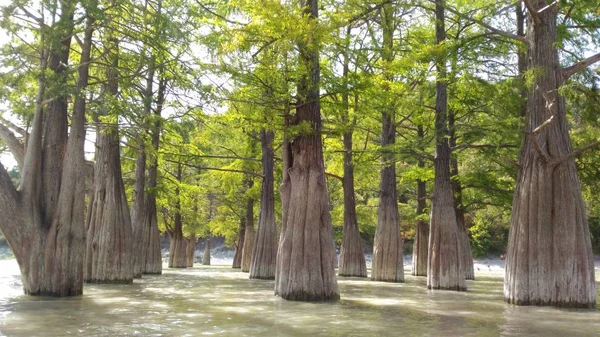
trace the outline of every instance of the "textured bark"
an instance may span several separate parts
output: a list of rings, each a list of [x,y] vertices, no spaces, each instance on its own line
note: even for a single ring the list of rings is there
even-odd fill
[[[309,32],[305,40],[299,40],[299,60],[306,73],[299,77],[298,90],[299,99],[294,118],[295,123],[311,127],[310,132],[301,132],[290,142],[291,154],[288,164],[292,164],[287,173],[282,189],[290,189],[281,195],[290,198],[283,202],[287,208],[284,212],[286,221],[277,257],[277,273],[275,283],[275,294],[287,300],[312,301],[335,300],[339,299],[339,292],[334,267],[335,251],[332,244],[332,227],[330,218],[322,149],[321,132],[321,121],[319,97],[319,51]],[[318,0],[304,0],[300,2],[306,15],[316,22],[318,15]]]
[[[255,235],[254,224],[254,199],[248,199],[246,206],[246,226],[245,230],[244,243],[242,252],[241,267],[241,272],[249,272],[252,259],[252,253],[254,246]],[[253,185],[251,184],[249,188]]]
[[[4,121],[0,119],[0,137],[7,146],[12,155],[17,163],[20,172],[23,168],[24,159],[25,153],[25,149],[24,145],[17,137],[14,133],[8,126],[4,125]]]
[[[82,95],[77,95],[73,107],[71,130],[70,137],[56,129],[47,130],[60,122],[52,120],[64,118],[60,114],[44,116],[43,103],[46,88],[43,74],[39,79],[32,129],[27,145],[21,178],[21,187],[19,191],[15,189],[5,169],[0,164],[0,227],[15,255],[21,271],[24,292],[31,295],[54,296],[70,296],[82,294],[83,282],[83,267],[85,234],[84,221],[84,177],[85,101]],[[46,168],[42,163],[44,144],[61,137],[65,137],[57,143],[66,144],[66,152],[60,152],[61,170],[52,174],[59,174],[57,190],[44,193],[44,188],[54,184],[42,184],[42,178],[49,176],[43,173]],[[83,92],[87,85],[88,79],[93,20],[89,16],[86,21],[86,26],[78,74],[77,87],[79,93]],[[71,13],[63,14],[57,25],[63,24],[72,25]],[[58,195],[56,202],[51,205],[46,205],[43,195]],[[59,35],[61,43],[58,53],[64,52],[66,35]],[[45,57],[42,52],[40,66],[41,70],[46,70]],[[53,215],[49,221],[45,212],[51,207],[55,208],[48,213]],[[68,3],[63,8],[67,13],[74,4]],[[44,139],[55,131],[59,134]],[[71,22],[64,22],[65,17]]]
[[[192,235],[187,238],[186,254],[187,262],[187,267],[189,268],[193,267],[195,256],[195,250],[197,242],[197,240],[196,236],[192,234]]]
[[[145,194],[144,192],[145,188],[146,177],[145,173],[146,169],[146,156],[144,143],[142,139],[138,147],[138,154],[136,162],[135,177],[135,181],[133,193],[133,200],[131,210],[131,216],[133,244],[132,246],[133,270],[134,278],[141,278],[143,268],[144,252],[143,248],[148,244],[143,241],[148,236],[145,232],[144,220],[145,212],[144,204]]]
[[[277,230],[275,222],[274,191],[274,152],[273,147],[274,131],[261,130],[261,136],[263,179],[261,189],[261,202],[257,234],[255,238],[249,277],[252,279],[275,279],[277,251]]]
[[[204,252],[202,258],[202,265],[210,265],[210,241],[211,237],[210,236],[205,239],[205,245]]]
[[[121,171],[120,156],[119,133],[117,124],[100,124],[97,119],[96,163],[94,170],[94,192],[88,217],[88,223],[86,259],[86,267],[85,281],[89,283],[131,283],[133,279],[133,236],[129,211]],[[110,102],[118,96],[118,43],[110,28],[107,28],[105,45],[107,57],[110,64],[106,71],[107,82],[103,87],[103,95],[105,102],[102,113],[105,115],[114,114],[115,106]]]
[[[377,225],[374,242],[373,253],[373,259],[371,279],[375,281],[396,282],[404,282],[403,253],[403,242],[400,236],[400,227],[397,200],[396,181],[395,158],[393,147],[395,143],[396,128],[395,123],[395,108],[389,96],[382,111],[382,135],[381,139],[382,155],[382,164],[380,186],[380,200],[378,211]],[[389,3],[383,6],[382,16],[383,40],[382,58],[389,68],[393,59],[393,33],[394,29],[393,8]],[[393,79],[389,69],[385,73],[386,80],[391,83]]]
[[[244,216],[240,217],[240,227],[238,232],[238,236],[237,240],[235,244],[235,250],[233,260],[232,268],[241,268],[242,254],[244,244],[245,232],[245,228],[246,218],[247,217]]]
[[[513,211],[507,253],[504,287],[505,301],[520,305],[547,305],[573,307],[595,308],[597,295],[590,235],[585,209],[568,132],[565,101],[557,89],[564,83],[557,50],[557,26],[558,6],[552,6],[537,15],[540,20],[534,20],[530,11],[528,16],[527,49],[528,69],[535,69],[537,74],[528,93],[527,102],[526,129],[527,135],[520,156],[520,169],[513,201]],[[532,6],[538,9],[546,6],[546,1],[532,0]]]
[[[351,27],[349,25],[346,32],[346,47],[344,55],[343,74],[343,91],[342,95],[343,109],[342,121],[349,130],[343,134],[344,152],[344,175],[342,180],[344,196],[344,219],[343,234],[339,262],[339,268],[338,275],[352,277],[367,277],[367,271],[363,248],[362,240],[360,234],[356,212],[356,207],[354,183],[353,142],[353,130],[356,119],[350,125],[349,116],[349,88],[348,84],[349,68],[349,59],[348,54],[350,34]]]
[[[429,289],[440,289],[464,291],[466,287],[464,268],[462,264],[462,251],[459,236],[450,176],[450,150],[448,140],[447,92],[446,73],[446,58],[443,54],[437,57],[436,64],[438,75],[436,86],[436,114],[435,123],[436,143],[435,176],[431,215],[427,275],[427,285]],[[436,0],[436,42],[442,45],[445,41],[445,18],[443,0]]]
[[[150,164],[148,168],[148,178],[147,183],[148,191],[145,196],[144,237],[144,244],[143,251],[144,259],[142,272],[145,274],[162,274],[162,261],[160,241],[160,233],[158,229],[156,197],[156,191],[158,172],[158,159],[157,155],[160,143],[161,123],[161,116],[162,108],[165,96],[165,92],[167,83],[163,76],[160,78],[157,99],[157,105],[154,111],[155,115],[154,123],[151,126],[151,131],[152,155],[150,158]]]
[[[416,227],[413,248],[413,256],[412,263],[413,261],[412,274],[414,276],[427,276],[428,245],[429,235],[429,227],[426,221],[422,220],[418,220]],[[427,195],[426,194],[426,181],[417,180],[417,215],[422,217],[425,213]],[[419,160],[418,167],[424,167],[425,165],[424,160]],[[419,129],[422,134],[423,129],[420,125]]]
[[[183,222],[181,214],[181,202],[180,197],[181,191],[178,185],[175,192],[176,200],[174,222],[173,229],[169,232],[170,242],[170,249],[168,267],[171,268],[187,268],[187,241],[183,235]],[[178,183],[181,183],[183,176],[183,169],[181,164],[177,164],[177,170],[175,177]]]

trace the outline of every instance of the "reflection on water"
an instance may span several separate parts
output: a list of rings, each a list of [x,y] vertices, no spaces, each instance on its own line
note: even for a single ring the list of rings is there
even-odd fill
[[[15,261],[0,261],[0,336],[64,336],[69,335],[92,336],[193,336],[210,335],[233,336],[464,336],[598,336],[600,332],[600,312],[592,311],[510,306],[502,301],[502,279],[500,274],[478,275],[478,281],[468,281],[469,291],[465,293],[425,290],[425,279],[408,276],[405,284],[381,283],[358,279],[339,278],[342,300],[338,303],[306,303],[285,301],[273,295],[273,281],[247,280],[248,274],[222,266],[201,267],[181,270],[165,270],[164,275],[145,277],[131,285],[86,285],[84,296],[78,298],[58,299],[35,298],[22,295],[19,273]]]

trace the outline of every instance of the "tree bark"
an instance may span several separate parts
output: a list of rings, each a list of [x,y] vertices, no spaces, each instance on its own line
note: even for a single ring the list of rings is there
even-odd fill
[[[284,182],[282,197],[288,198],[284,203],[285,224],[277,260],[278,269],[275,282],[275,294],[287,300],[312,301],[335,300],[339,299],[339,292],[334,269],[335,251],[332,244],[333,236],[328,201],[321,140],[321,121],[319,97],[319,49],[314,33],[309,31],[305,37],[298,42],[299,52],[299,62],[303,70],[298,83],[298,102],[293,124],[309,126],[311,132],[299,132],[290,144],[292,158],[287,164],[292,164],[288,170]],[[302,0],[301,5],[305,14],[316,23],[318,15],[318,0]],[[316,28],[316,24],[310,27]]]
[[[91,203],[88,221],[86,267],[85,281],[89,283],[133,283],[133,238],[130,215],[121,172],[120,156],[119,133],[117,124],[100,124],[97,119],[96,165],[95,163],[94,193]],[[111,110],[115,109],[114,101],[118,94],[118,43],[110,26],[106,31],[107,39],[105,45],[109,66],[106,71],[107,82],[103,87],[104,102],[103,115],[118,114]]]
[[[262,160],[263,172],[263,179],[261,189],[261,204],[259,217],[258,230],[255,239],[249,278],[253,279],[275,279],[277,251],[277,230],[275,222],[274,189],[274,152],[273,148],[274,132],[262,129],[261,134]]]
[[[180,197],[181,191],[179,186],[177,186],[175,191],[176,197],[175,213],[173,230],[169,233],[170,239],[170,250],[168,268],[187,268],[187,241],[183,235],[183,223],[181,213],[181,202]],[[177,167],[176,178],[179,184],[182,182],[183,174],[182,165],[178,163]]]
[[[557,26],[558,6],[552,6],[541,13],[528,12],[527,49],[528,69],[536,69],[536,75],[527,97],[526,131],[527,135],[520,156],[520,168],[513,203],[513,208],[507,253],[504,287],[505,301],[520,305],[549,305],[567,307],[595,308],[597,295],[590,235],[584,203],[580,189],[575,162],[573,158],[567,123],[565,101],[558,91],[563,82],[563,75],[557,52]],[[545,7],[546,1],[535,0],[530,2],[535,10]]]
[[[133,236],[133,246],[132,250],[133,266],[133,270],[134,278],[141,278],[143,268],[144,252],[143,248],[146,244],[143,239],[148,236],[145,232],[146,227],[144,225],[145,208],[144,207],[146,175],[146,153],[143,138],[138,145],[138,154],[136,162],[135,177],[135,181],[133,193],[133,200],[131,210],[131,217]]]
[[[187,239],[186,253],[187,261],[187,266],[188,268],[192,268],[194,263],[195,255],[195,251],[197,240],[196,235],[192,233]]]
[[[249,272],[252,258],[252,253],[254,246],[255,235],[254,226],[254,215],[253,211],[254,207],[254,199],[248,198],[246,206],[246,226],[245,230],[244,243],[242,252],[241,267],[241,272]],[[249,184],[248,188],[252,188],[252,180],[249,180],[250,184]]]
[[[395,108],[393,104],[388,83],[386,90],[388,98],[382,111],[382,135],[381,139],[382,155],[382,164],[380,186],[380,201],[378,211],[377,225],[374,242],[372,272],[371,279],[375,281],[394,282],[404,282],[403,251],[403,241],[400,235],[400,229],[397,199],[395,161],[394,148],[396,131],[395,122]],[[390,67],[394,57],[393,52],[393,35],[394,27],[393,8],[390,3],[383,6],[382,15],[383,40],[382,57],[387,67]],[[383,74],[387,82],[391,83],[393,79],[390,69],[386,69]]]
[[[450,150],[448,140],[447,92],[446,73],[446,56],[440,53],[436,60],[437,71],[435,132],[436,137],[435,180],[432,204],[429,243],[428,248],[427,285],[429,289],[440,289],[464,291],[466,287],[464,268],[462,264],[462,251],[459,236],[450,176]],[[436,42],[440,45],[445,42],[445,17],[443,0],[436,0],[435,4],[436,22]]]
[[[238,237],[235,245],[235,249],[232,268],[241,268],[242,260],[242,253],[244,244],[245,234],[246,219],[245,215],[241,217],[240,218],[240,227],[238,231]]]
[[[429,233],[429,227],[426,221],[419,219],[416,225],[415,236],[413,246],[413,255],[412,260],[413,264],[412,271],[412,276],[427,276],[428,247]],[[427,193],[426,192],[426,182],[421,180],[417,180],[417,215],[422,217],[425,213]],[[423,138],[423,127],[418,125],[418,132],[421,139]],[[419,160],[418,165],[421,169],[425,167],[425,163],[423,160]]]
[[[348,54],[350,34],[351,27],[349,25],[346,32],[346,44],[344,53],[343,76],[342,81],[343,88],[342,99],[344,112],[343,113],[342,121],[347,130],[343,135],[344,151],[344,175],[342,180],[344,196],[344,219],[343,234],[340,254],[338,275],[350,277],[367,277],[367,271],[363,248],[362,238],[361,238],[357,220],[354,181],[353,142],[353,132],[355,120],[351,125],[349,118],[349,88],[348,84],[349,68],[349,59]]]
[[[210,265],[210,242],[211,236],[207,236],[205,240],[205,246],[203,255],[202,260],[202,265]]]

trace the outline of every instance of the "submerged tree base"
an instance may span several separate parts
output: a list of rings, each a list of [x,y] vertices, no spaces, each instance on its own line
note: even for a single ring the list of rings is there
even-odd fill
[[[515,299],[505,298],[505,302],[515,305],[522,306],[551,306],[565,308],[590,309],[596,309],[598,303],[594,302],[586,303],[570,302],[548,301],[523,301]]]
[[[134,280],[130,279],[117,279],[115,280],[86,280],[85,283],[90,284],[132,284]]]
[[[319,302],[340,301],[340,295],[336,293],[331,295],[324,295],[321,293],[318,294],[314,293],[304,292],[294,291],[296,292],[291,292],[284,295],[279,294],[279,296],[286,300],[295,301]]]

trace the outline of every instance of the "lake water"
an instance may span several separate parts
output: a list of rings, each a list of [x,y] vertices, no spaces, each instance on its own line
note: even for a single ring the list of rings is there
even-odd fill
[[[165,269],[163,276],[151,276],[135,281],[133,285],[87,285],[83,296],[75,298],[49,299],[25,296],[22,292],[18,266],[14,260],[0,261],[0,336],[201,336],[206,335],[229,336],[503,336],[600,336],[600,311],[570,310],[545,307],[516,307],[504,303],[502,297],[502,274],[489,268],[476,272],[477,281],[468,281],[469,292],[428,291],[425,286],[425,278],[408,276],[404,284],[382,283],[359,279],[338,278],[342,300],[337,303],[306,303],[285,301],[273,295],[273,281],[247,280],[248,274],[224,266],[196,267],[191,269],[173,270]]]

